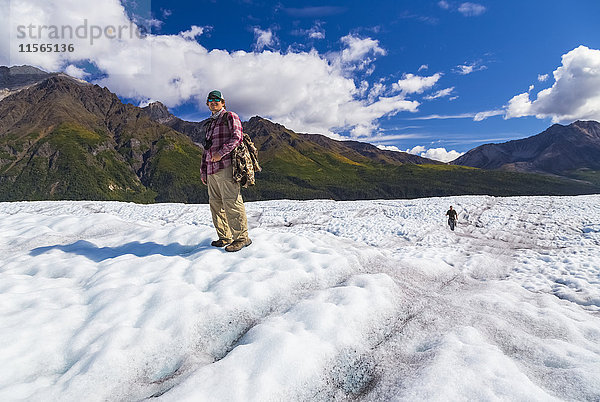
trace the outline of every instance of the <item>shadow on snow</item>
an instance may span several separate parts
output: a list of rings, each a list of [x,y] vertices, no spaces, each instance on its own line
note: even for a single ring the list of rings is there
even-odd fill
[[[151,255],[176,256],[187,255],[205,248],[209,247],[208,241],[195,246],[185,246],[178,243],[173,243],[166,245],[159,244],[154,242],[147,242],[143,243],[137,242],[131,242],[120,246],[112,247],[99,247],[88,241],[80,240],[74,243],[66,245],[59,245],[39,247],[30,251],[30,256],[38,256],[55,249],[60,250],[66,253],[72,253],[81,255],[95,262],[99,262],[110,259],[129,254],[139,257],[145,257]]]

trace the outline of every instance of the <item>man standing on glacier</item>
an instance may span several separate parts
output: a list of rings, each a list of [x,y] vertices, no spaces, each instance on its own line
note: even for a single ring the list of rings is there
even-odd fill
[[[455,226],[458,218],[456,210],[455,211],[451,205],[448,211],[447,210],[446,216],[448,216],[448,226],[449,224],[451,230],[454,231]]]
[[[206,137],[203,145],[205,150],[202,155],[201,170],[201,181],[208,186],[209,202],[213,223],[218,235],[218,240],[213,241],[211,245],[217,247],[225,247],[226,251],[233,252],[238,251],[252,243],[248,236],[247,219],[240,189],[240,183],[233,180],[232,152],[242,141],[243,137],[242,126],[238,115],[225,109],[225,101],[220,91],[214,90],[208,94],[206,103],[212,114],[206,126]]]

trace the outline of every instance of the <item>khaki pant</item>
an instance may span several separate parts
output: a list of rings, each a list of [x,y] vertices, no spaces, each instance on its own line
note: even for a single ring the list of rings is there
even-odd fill
[[[247,220],[243,201],[240,190],[240,184],[234,181],[232,177],[232,167],[230,166],[211,175],[208,175],[207,180],[210,208],[214,225],[219,238],[226,241],[247,240],[248,238]]]

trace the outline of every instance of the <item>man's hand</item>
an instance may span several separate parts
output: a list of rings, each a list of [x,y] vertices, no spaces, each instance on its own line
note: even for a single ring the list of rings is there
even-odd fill
[[[201,176],[201,180],[204,185],[206,185],[207,184],[205,179],[202,177]]]
[[[213,155],[211,158],[211,162],[217,162],[221,160],[222,158],[222,156],[217,153],[218,154]]]

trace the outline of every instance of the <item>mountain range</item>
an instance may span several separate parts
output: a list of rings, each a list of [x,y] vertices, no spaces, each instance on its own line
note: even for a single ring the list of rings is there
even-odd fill
[[[540,134],[523,139],[511,141],[500,144],[485,144],[470,151],[450,163],[457,165],[468,166],[486,169],[500,169],[510,171],[545,173],[560,175],[567,175],[571,172],[581,169],[600,170],[600,123],[593,121],[578,121],[566,126],[555,124]]]
[[[0,89],[8,93],[0,102],[0,200],[84,199],[147,202],[177,202],[198,203],[207,201],[207,191],[200,179],[201,142],[204,136],[203,123],[184,121],[171,114],[163,104],[156,102],[142,108],[122,103],[118,97],[107,89],[62,74],[46,73],[29,66],[0,68]],[[245,198],[251,200],[284,198],[303,199],[321,198],[344,199],[403,198],[467,194],[520,195],[598,193],[600,184],[579,176],[574,180],[569,178],[511,171],[508,165],[525,166],[505,156],[511,151],[490,151],[494,147],[484,146],[486,152],[471,151],[451,165],[401,152],[385,151],[372,145],[355,141],[338,141],[319,134],[300,134],[256,115],[242,125],[257,146],[263,170],[257,177],[257,185],[243,191]],[[576,122],[572,131],[586,132],[596,139],[598,131],[596,122]],[[596,164],[563,165],[577,169],[597,169]],[[532,171],[548,173],[540,167],[553,165],[532,163]],[[511,161],[504,163],[497,162],[499,154]],[[561,131],[554,126],[547,131]],[[577,145],[577,136],[570,140]],[[483,161],[486,165],[473,167]]]

